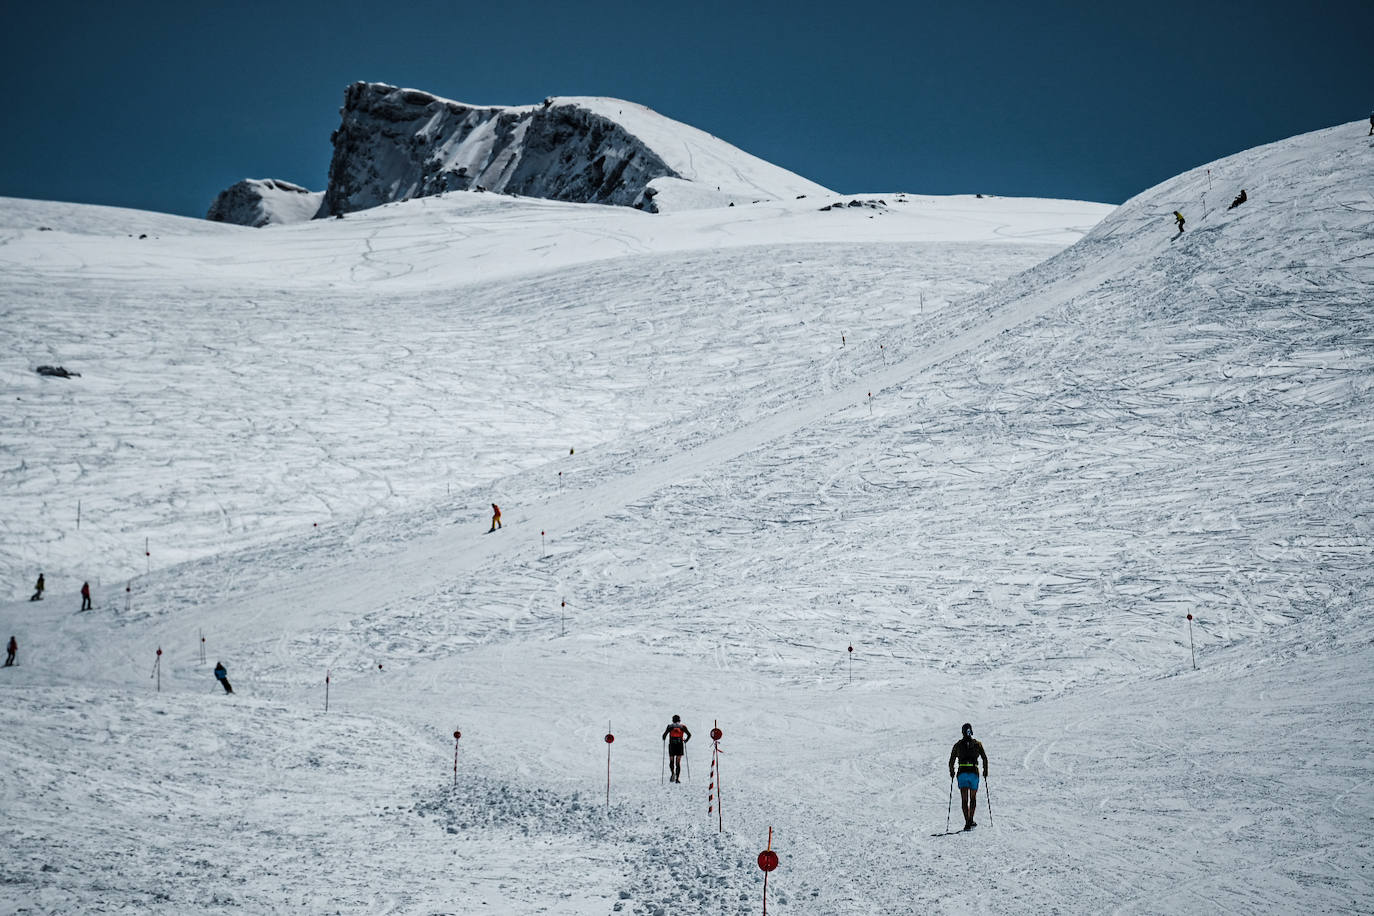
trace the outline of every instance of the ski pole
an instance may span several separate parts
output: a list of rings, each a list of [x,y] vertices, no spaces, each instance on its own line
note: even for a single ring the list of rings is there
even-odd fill
[[[946,833],[948,833],[950,828],[950,819],[952,811],[952,793],[954,785],[954,777],[952,774],[950,778],[949,801],[947,808],[947,812]]]
[[[990,827],[993,823],[993,817],[991,796],[990,787],[990,781],[985,774],[984,778],[986,782],[988,803],[988,821]]]
[[[666,737],[663,741],[663,755],[661,765],[661,784],[665,784],[666,778],[666,768],[667,754]]]
[[[683,759],[686,764],[687,770],[688,780],[690,783],[691,777],[690,762],[690,758],[687,754],[686,749],[686,742],[684,742],[683,751]]]

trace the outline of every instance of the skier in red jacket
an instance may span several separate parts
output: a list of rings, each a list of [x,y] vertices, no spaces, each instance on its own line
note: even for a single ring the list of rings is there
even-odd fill
[[[497,528],[503,527],[501,521],[501,512],[498,505],[494,503],[492,505],[492,510],[493,514],[491,527],[488,533],[494,532]]]

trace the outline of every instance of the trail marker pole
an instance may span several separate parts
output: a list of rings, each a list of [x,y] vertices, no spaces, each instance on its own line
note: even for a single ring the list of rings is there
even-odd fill
[[[870,390],[868,393],[868,405],[869,409],[870,417],[872,417],[872,393]]]
[[[852,666],[853,652],[854,650],[852,644],[848,648],[848,684],[852,687]]]
[[[842,347],[847,347],[846,335],[842,334]]]
[[[459,740],[461,737],[461,731],[455,729],[453,736],[455,741],[453,774],[454,778],[454,786],[457,787],[458,753]]]
[[[153,674],[157,681],[157,690],[160,694],[160,663],[163,652],[159,645],[156,651],[156,655]]]
[[[206,663],[206,653],[205,638],[203,634],[203,630],[199,631],[200,639],[200,644],[199,648],[200,652],[199,656],[199,660],[202,664]]]
[[[609,802],[611,779],[611,745],[615,739],[613,734],[610,730],[610,724],[608,721],[608,731],[604,738],[607,749],[607,777],[606,800],[607,809],[609,807]]]
[[[763,904],[763,912],[765,916],[767,912],[767,889],[769,873],[777,868],[779,861],[777,854],[771,848],[773,829],[770,825],[769,830],[768,847],[758,855],[758,866],[764,873]]]
[[[1193,616],[1190,612],[1187,616],[1190,642],[1190,653],[1192,660],[1192,665],[1194,670],[1197,670],[1193,633],[1193,628],[1192,624]]]
[[[131,580],[126,586],[126,599],[125,610],[127,614],[131,609]]]
[[[81,515],[81,502],[82,501],[78,500],[78,508],[76,522],[76,527],[79,532],[80,527]]]
[[[541,556],[547,556],[546,549],[545,535],[545,531],[541,529]]]
[[[560,606],[560,637],[565,636],[565,621],[566,599],[562,599]]]
[[[145,553],[146,569],[147,573],[150,573],[150,560],[149,539],[145,536]]]
[[[563,487],[563,472],[560,470],[558,473],[558,486],[561,494]]]
[[[713,807],[718,819],[718,832],[723,832],[723,796],[719,760],[719,756],[722,752],[719,746],[719,741],[723,735],[723,731],[718,727],[718,721],[713,720],[713,728],[709,734],[713,742],[712,760],[710,770],[710,778],[708,788],[708,817],[712,812]]]
[[[329,700],[331,676],[331,671],[327,668],[326,678],[325,680],[326,686],[325,707],[325,711],[327,714],[329,707]]]

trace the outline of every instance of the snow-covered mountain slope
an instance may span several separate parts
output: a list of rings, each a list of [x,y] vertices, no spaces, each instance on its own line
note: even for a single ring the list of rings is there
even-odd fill
[[[864,347],[908,322],[1035,262],[1083,233],[1108,209],[1101,205],[1012,199],[892,198],[891,211],[818,212],[814,201],[653,216],[631,210],[465,193],[409,202],[346,217],[256,232],[222,226],[214,233],[145,239],[22,230],[0,247],[12,346],[0,361],[0,377],[18,400],[0,423],[0,453],[14,457],[0,472],[10,504],[0,577],[17,596],[35,563],[54,575],[125,575],[140,568],[145,535],[175,562],[296,532],[300,526],[402,508],[548,460],[551,451],[618,441],[679,415],[714,409],[722,392],[766,399],[839,370],[841,337]],[[81,387],[60,387],[32,370],[47,363],[82,372]],[[52,479],[68,480],[71,509],[53,500]],[[82,532],[65,530],[79,501],[85,512]],[[807,367],[804,376],[773,375],[768,366]],[[737,284],[714,277],[764,277]],[[738,365],[746,382],[720,370]],[[493,386],[508,398],[497,410]]]
[[[44,249],[61,250],[70,244],[85,244],[71,239],[55,243],[46,237],[33,235],[42,232],[54,232],[73,235],[99,237],[100,241],[92,243],[98,248],[108,247],[108,240],[145,235],[151,237],[170,237],[207,236],[222,239],[240,232],[238,228],[175,215],[117,207],[0,197],[0,227],[6,246],[26,238],[42,238],[45,242]],[[27,255],[5,266],[20,269]]]
[[[306,221],[315,217],[322,204],[324,192],[313,192],[303,187],[277,179],[244,179],[219,194],[208,210],[206,218],[211,221],[231,223],[257,228],[269,225],[279,225]]]
[[[331,137],[334,146],[324,212],[336,215],[447,191],[475,189],[562,201],[630,206],[651,211],[725,206],[730,203],[829,194],[823,187],[744,152],[700,130],[662,116],[641,105],[608,98],[552,97],[540,104],[521,106],[473,106],[386,84],[358,82],[347,88],[340,126]]]
[[[195,238],[159,237],[157,246],[139,246],[136,259],[103,238],[50,240],[34,231],[13,233],[0,249],[0,265],[13,282],[39,284],[76,281],[154,286],[165,281],[219,290],[357,290],[360,295],[434,292],[633,256],[776,245],[850,242],[879,245],[911,243],[1032,244],[1035,259],[1078,239],[1111,208],[1099,204],[1033,199],[890,195],[824,199],[884,201],[882,209],[840,207],[820,213],[817,201],[808,199],[652,216],[633,210],[472,193],[451,193],[350,214],[346,219],[274,228],[266,237],[214,223],[208,232],[233,237],[208,244]],[[14,228],[31,230],[46,212],[43,202],[0,199],[0,209],[12,205],[29,216]],[[123,236],[125,223],[136,211],[114,211],[109,234]],[[183,226],[185,218],[146,214],[147,219],[162,225]],[[103,223],[80,234],[102,236]],[[69,205],[53,205],[59,215]],[[990,278],[1003,276],[994,266]]]
[[[154,246],[143,280],[84,240],[16,232],[1,249],[6,324],[121,351],[87,380],[30,379],[9,354],[0,370],[33,406],[4,429],[5,548],[27,551],[9,578],[50,556],[48,601],[0,603],[0,625],[20,635],[20,666],[3,673],[8,885],[24,904],[54,910],[120,906],[167,913],[237,904],[248,909],[734,913],[758,905],[761,878],[752,861],[772,828],[782,863],[769,882],[776,913],[1363,912],[1374,897],[1374,770],[1370,539],[1374,256],[1368,236],[1374,151],[1356,123],[1248,151],[1180,176],[1129,201],[1070,248],[1029,267],[1050,245],[922,241],[949,206],[948,224],[992,238],[1035,231],[996,201],[913,202],[881,211],[754,208],[599,222],[604,209],[514,201],[488,207],[464,239],[442,213],[471,195],[412,202],[337,221]],[[946,837],[947,749],[967,719],[992,757],[975,832]],[[112,565],[119,550],[152,573],[97,584],[95,612],[74,613],[83,555]],[[662,724],[678,712],[694,731],[685,783],[662,785]],[[110,496],[78,533],[67,504],[93,483]],[[720,780],[709,780],[711,722],[724,728]],[[284,261],[253,260],[243,239],[268,236]],[[707,816],[708,780],[724,793],[724,831]],[[208,673],[220,657],[237,691],[225,697]],[[376,494],[372,512],[341,508],[359,490]],[[486,535],[489,502],[503,505],[506,528]],[[679,228],[676,239],[637,235],[646,224]],[[252,536],[296,512],[272,544]],[[1217,207],[1244,185],[1250,201],[1231,212]],[[1188,215],[1188,231],[1173,240],[1172,209]],[[145,559],[139,533],[163,531]],[[608,728],[614,783],[605,806]],[[463,733],[455,787],[452,730]]]

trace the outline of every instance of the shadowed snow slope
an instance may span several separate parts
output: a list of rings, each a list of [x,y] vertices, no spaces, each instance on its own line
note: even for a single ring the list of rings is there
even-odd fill
[[[6,601],[0,625],[20,636],[19,667],[4,671],[4,860],[10,894],[32,909],[259,910],[531,913],[738,913],[758,904],[761,874],[752,865],[771,825],[782,863],[770,879],[770,908],[782,913],[1367,912],[1374,900],[1371,579],[1374,334],[1374,150],[1354,123],[1215,161],[1139,195],[1047,261],[1103,211],[1075,203],[886,197],[886,209],[816,212],[813,201],[662,216],[465,194],[415,201],[322,224],[141,241],[11,226],[0,249],[8,348],[0,368],[17,413],[0,415]],[[967,719],[992,758],[974,832],[946,836],[947,749]],[[683,784],[662,784],[662,726],[676,712],[694,729]],[[724,832],[707,815],[711,721],[723,727]],[[97,569],[95,611],[75,614],[74,592]],[[49,598],[23,602],[23,588],[44,564]],[[82,379],[39,378],[37,362],[63,362]],[[212,682],[215,658],[229,665],[233,697]],[[506,527],[486,535],[489,502],[501,503]],[[454,786],[452,730],[463,732]]]

